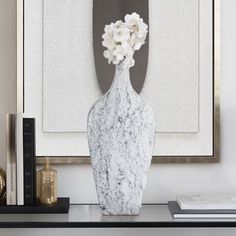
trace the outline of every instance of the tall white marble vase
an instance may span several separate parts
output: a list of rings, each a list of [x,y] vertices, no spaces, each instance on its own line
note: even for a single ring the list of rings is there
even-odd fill
[[[154,113],[150,106],[144,102],[138,94],[134,90],[130,82],[130,77],[129,70],[122,61],[116,68],[114,80],[111,87],[107,93],[99,99],[91,109],[88,118],[88,141],[97,193],[100,205],[101,211],[103,215],[138,215],[140,211],[148,173],[150,167],[155,136],[155,118]]]

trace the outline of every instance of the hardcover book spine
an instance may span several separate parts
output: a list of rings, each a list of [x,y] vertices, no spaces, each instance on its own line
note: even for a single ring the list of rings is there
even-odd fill
[[[15,144],[16,138],[15,140],[16,135],[15,131],[16,127],[15,128],[16,122],[16,115],[12,114],[7,114],[6,117],[6,132],[7,138],[6,136],[7,142],[7,151],[6,156],[7,154],[7,205],[15,205],[17,204],[16,181],[16,142]]]
[[[35,149],[35,119],[33,118],[23,118],[23,143],[24,163],[24,204],[27,205],[34,205],[36,201],[36,170]]]
[[[22,113],[18,113],[16,117],[16,149],[17,175],[17,205],[24,205],[24,176],[23,157],[23,115]]]

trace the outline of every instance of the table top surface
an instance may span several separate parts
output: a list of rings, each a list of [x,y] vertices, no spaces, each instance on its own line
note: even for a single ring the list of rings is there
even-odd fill
[[[164,227],[168,228],[173,227],[236,227],[236,220],[213,219],[209,220],[177,220],[173,219],[168,209],[168,204],[151,204],[143,205],[139,216],[102,216],[98,205],[89,205],[70,205],[70,209],[68,214],[0,214],[0,228],[71,228],[115,228],[119,227],[128,228],[141,228]]]

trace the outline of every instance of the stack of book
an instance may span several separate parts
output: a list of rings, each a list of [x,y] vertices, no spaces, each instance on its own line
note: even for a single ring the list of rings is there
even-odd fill
[[[174,219],[236,219],[236,195],[195,195],[193,196],[177,196],[177,201],[172,201],[168,202],[169,210]]]
[[[27,206],[34,205],[36,200],[36,171],[35,148],[35,118],[26,118],[22,116],[24,115],[19,113],[17,114],[7,114],[6,120],[7,142],[7,205],[23,205]]]

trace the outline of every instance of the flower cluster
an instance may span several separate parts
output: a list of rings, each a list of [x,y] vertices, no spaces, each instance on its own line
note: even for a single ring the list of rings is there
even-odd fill
[[[131,14],[127,14],[124,19],[124,22],[120,20],[105,26],[104,31],[106,32],[102,36],[103,40],[102,45],[108,49],[104,51],[104,57],[108,59],[108,63],[119,64],[122,60],[128,67],[132,67],[135,63],[133,57],[134,51],[139,50],[144,43],[147,35],[148,30],[148,26],[144,23],[142,18],[136,12]]]

